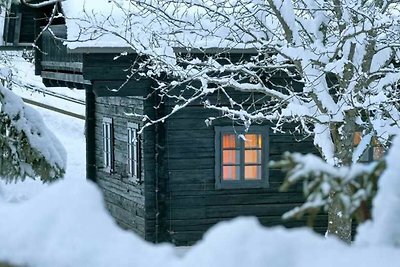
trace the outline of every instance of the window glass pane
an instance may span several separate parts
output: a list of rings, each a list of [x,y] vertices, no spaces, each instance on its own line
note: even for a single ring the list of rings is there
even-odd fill
[[[239,164],[240,162],[240,150],[223,150],[223,160],[222,158],[223,164]]]
[[[262,135],[260,134],[245,134],[245,148],[261,148],[262,142]]]
[[[259,166],[245,166],[245,180],[260,180],[261,178],[261,166],[257,165]]]
[[[245,150],[245,164],[261,164],[261,150]]]
[[[234,134],[223,134],[222,139],[223,139],[222,144],[223,142],[223,148],[235,148],[236,146],[236,135]]]
[[[132,139],[132,133],[131,129],[128,128],[128,144],[130,144]]]
[[[355,132],[353,136],[353,143],[354,145],[358,145],[361,141],[362,137],[362,132],[358,132],[360,131],[356,132]]]
[[[223,166],[223,180],[239,180],[240,174],[240,167],[238,166]]]

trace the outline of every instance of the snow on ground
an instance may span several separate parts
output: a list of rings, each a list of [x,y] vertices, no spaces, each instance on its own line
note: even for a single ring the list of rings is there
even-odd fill
[[[120,267],[129,266],[149,267],[153,266],[174,267],[214,267],[262,267],[266,266],[277,267],[351,267],[355,266],[372,267],[398,267],[400,260],[400,249],[388,246],[370,247],[355,246],[350,247],[334,239],[326,239],[306,229],[287,230],[281,227],[269,228],[262,227],[255,218],[241,218],[219,224],[211,229],[199,243],[188,250],[183,256],[179,256],[171,245],[155,245],[147,243],[135,235],[119,229],[107,213],[103,205],[101,194],[93,184],[75,179],[66,179],[51,186],[30,200],[19,204],[0,206],[0,218],[7,218],[0,220],[0,260],[31,267],[56,267],[116,266]]]

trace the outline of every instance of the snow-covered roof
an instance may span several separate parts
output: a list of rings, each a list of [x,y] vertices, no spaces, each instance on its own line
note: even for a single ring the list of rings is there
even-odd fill
[[[235,18],[226,17],[222,22],[218,19],[210,17],[209,12],[203,8],[192,4],[178,4],[171,1],[147,0],[134,1],[118,0],[67,0],[61,3],[66,19],[68,40],[67,44],[70,49],[86,48],[113,48],[117,50],[123,48],[130,48],[138,52],[153,52],[167,54],[172,51],[172,47],[209,48],[223,47],[241,49],[255,48],[253,41],[254,35],[264,38],[266,34],[259,29],[251,29],[252,36],[237,36],[237,29],[235,29]],[[174,18],[174,25],[171,24],[171,18]],[[230,12],[238,12],[232,8]],[[229,6],[224,12],[230,11]],[[149,9],[155,11],[150,13]]]

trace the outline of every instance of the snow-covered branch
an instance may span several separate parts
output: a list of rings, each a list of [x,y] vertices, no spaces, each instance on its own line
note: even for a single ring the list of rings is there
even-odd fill
[[[385,161],[383,160],[366,164],[358,163],[351,166],[335,167],[327,163],[317,156],[311,154],[307,155],[303,155],[296,153],[286,153],[281,161],[271,163],[271,167],[280,167],[286,174],[286,178],[280,189],[284,191],[293,185],[299,182],[303,182],[303,190],[306,198],[306,202],[300,206],[284,214],[283,217],[286,219],[293,217],[300,217],[307,213],[312,215],[322,209],[327,211],[332,201],[332,193],[339,195],[340,204],[343,212],[341,216],[349,218],[356,217],[359,223],[370,218],[365,212],[365,203],[370,202],[375,195],[377,190],[377,180],[385,168]]]
[[[35,8],[40,8],[46,6],[52,5],[62,2],[67,0],[44,0],[43,2],[39,3],[31,3],[31,1],[29,0],[20,0],[22,3],[30,7]]]
[[[26,106],[20,98],[11,91],[0,85],[0,100],[1,104],[0,111],[0,145],[1,149],[0,162],[0,177],[8,181],[24,180],[27,177],[34,178],[39,178],[44,182],[48,182],[61,177],[64,173],[66,165],[66,153],[64,148],[44,124],[40,116],[33,108]]]

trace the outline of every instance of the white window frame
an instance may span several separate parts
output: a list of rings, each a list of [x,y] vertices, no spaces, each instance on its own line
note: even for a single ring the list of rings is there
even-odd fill
[[[128,177],[135,179],[136,181],[140,182],[140,143],[138,133],[139,126],[135,123],[129,122],[127,124],[127,171]]]
[[[102,125],[103,135],[103,166],[105,171],[110,173],[114,171],[114,139],[113,126],[113,122],[112,118],[105,117],[104,116]]]

